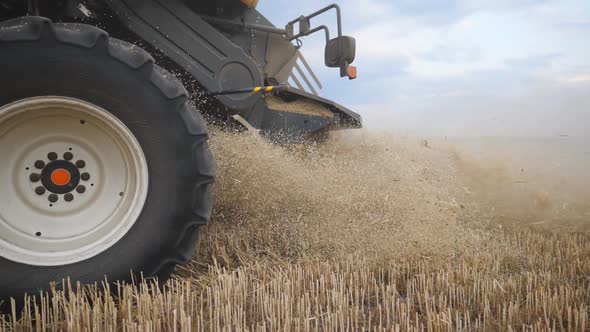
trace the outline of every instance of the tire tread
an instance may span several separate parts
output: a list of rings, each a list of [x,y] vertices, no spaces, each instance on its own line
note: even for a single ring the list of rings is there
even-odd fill
[[[108,55],[132,69],[139,72],[156,87],[164,98],[174,104],[174,108],[183,119],[187,132],[193,141],[193,156],[193,162],[195,175],[192,180],[192,214],[180,223],[179,236],[174,250],[163,256],[157,268],[152,271],[144,271],[150,276],[157,276],[161,279],[167,279],[174,269],[170,269],[170,264],[183,264],[189,262],[194,252],[200,226],[206,225],[210,218],[212,209],[212,200],[211,189],[214,181],[216,170],[216,164],[207,143],[208,136],[206,123],[203,117],[189,100],[189,93],[178,79],[164,69],[156,65],[153,57],[141,48],[135,45],[121,40],[110,38],[107,32],[94,26],[75,23],[55,23],[44,17],[27,16],[6,21],[0,23],[0,43],[8,42],[29,41],[41,40],[45,35],[52,36],[57,42],[83,48],[103,48]]]

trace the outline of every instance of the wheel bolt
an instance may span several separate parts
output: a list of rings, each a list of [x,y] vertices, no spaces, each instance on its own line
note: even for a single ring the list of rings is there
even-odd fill
[[[49,160],[53,161],[57,159],[58,157],[57,153],[53,152],[48,153],[48,156],[47,156]]]
[[[90,174],[85,172],[86,173],[82,173],[81,175],[81,179],[84,181],[88,181],[90,178]]]
[[[65,154],[64,152],[63,158],[66,160],[71,160],[73,158],[73,154],[70,152],[66,152]]]
[[[48,200],[52,203],[53,203],[57,202],[59,197],[55,194],[52,194],[48,196]]]
[[[74,199],[74,195],[70,193],[68,193],[64,195],[64,199],[66,202],[70,202]]]
[[[76,162],[76,166],[79,168],[84,168],[86,164],[84,160],[79,160]]]
[[[76,189],[77,192],[81,194],[85,192],[86,191],[86,187],[83,185],[79,185]]]
[[[35,188],[35,193],[38,195],[43,195],[46,191],[46,189],[44,187],[40,186]]]
[[[37,182],[39,181],[41,177],[40,174],[34,173],[30,174],[30,178],[29,176],[31,182]]]
[[[45,162],[41,160],[37,160],[34,164],[34,166],[38,169],[43,169],[45,165]]]

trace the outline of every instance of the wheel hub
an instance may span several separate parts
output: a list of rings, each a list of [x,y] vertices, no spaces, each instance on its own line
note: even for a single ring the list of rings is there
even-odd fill
[[[19,101],[0,108],[0,154],[4,156],[0,161],[0,184],[3,198],[0,202],[0,256],[19,262],[35,265],[60,265],[77,262],[94,256],[114,245],[134,224],[142,209],[147,195],[147,164],[139,143],[127,127],[109,112],[93,104],[66,97],[38,97]]]
[[[64,154],[64,160],[57,160],[54,158],[46,164],[41,158],[35,162],[35,168],[42,173],[33,172],[29,176],[29,180],[33,183],[40,183],[41,187],[36,187],[35,192],[42,197],[46,191],[59,195],[61,195],[72,192],[75,190],[84,193],[86,188],[85,185],[79,183],[89,181],[91,177],[90,173],[84,171],[86,164],[84,160],[80,159],[75,164],[65,158],[69,156],[73,157],[72,152],[66,152],[70,155]],[[53,156],[56,152],[49,152],[48,159]],[[40,170],[37,166],[41,166]]]
[[[51,173],[51,179],[52,183],[58,186],[64,186],[68,184],[72,187],[71,183],[70,185],[71,176],[70,172],[63,168],[58,168]]]

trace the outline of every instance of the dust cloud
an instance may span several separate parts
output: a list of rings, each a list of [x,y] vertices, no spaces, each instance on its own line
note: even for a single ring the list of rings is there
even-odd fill
[[[500,161],[483,163],[471,154],[448,142],[397,136],[383,132],[353,131],[333,134],[324,144],[289,147],[274,146],[255,136],[245,133],[229,133],[214,129],[210,144],[219,164],[219,172],[215,190],[216,206],[213,220],[201,243],[201,256],[235,266],[265,258],[291,261],[306,260],[337,260],[344,257],[357,256],[378,261],[404,261],[425,258],[443,261],[483,250],[503,227],[540,227],[557,231],[585,229],[590,208],[582,203],[564,203],[560,193],[549,192],[529,178],[525,187],[520,178],[515,178]]]
[[[553,139],[549,145],[546,139],[523,143],[521,139],[502,139],[500,144],[480,144],[476,149],[462,144],[452,146],[450,151],[461,174],[466,187],[471,189],[474,202],[486,209],[496,224],[510,226],[523,226],[541,230],[560,232],[586,231],[590,229],[590,179],[584,165],[590,165],[590,161],[584,153],[582,146],[572,148],[571,139]]]

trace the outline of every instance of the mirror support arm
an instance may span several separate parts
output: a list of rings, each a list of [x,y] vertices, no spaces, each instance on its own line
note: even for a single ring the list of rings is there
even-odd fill
[[[306,31],[300,32],[296,35],[294,35],[294,24],[299,23],[306,22],[308,27],[311,19],[324,13],[332,9],[335,9],[337,18],[338,40],[338,50],[339,54],[342,54],[342,44],[340,38],[342,35],[342,23],[341,10],[338,4],[332,4],[306,16],[302,16],[289,22],[286,26],[285,30],[287,31],[287,37],[290,41],[301,37],[309,35],[323,29],[326,33],[326,39],[328,43],[330,40],[329,29],[325,25]],[[349,65],[346,61],[342,61],[340,65],[340,76],[343,77],[348,76],[348,69]]]
[[[301,33],[295,36],[289,37],[288,40],[291,41],[301,37],[304,37],[312,34],[321,30],[324,30],[325,32],[326,43],[330,42],[330,33],[328,28],[326,25],[322,25],[303,33]]]
[[[289,31],[293,31],[292,27],[297,23],[303,21],[309,21],[310,19],[320,15],[332,9],[336,10],[337,17],[337,21],[338,37],[342,37],[342,27],[341,10],[338,4],[332,4],[311,14],[307,16],[303,16],[299,18],[293,20],[288,23],[286,30]],[[297,36],[300,37],[302,36]]]

